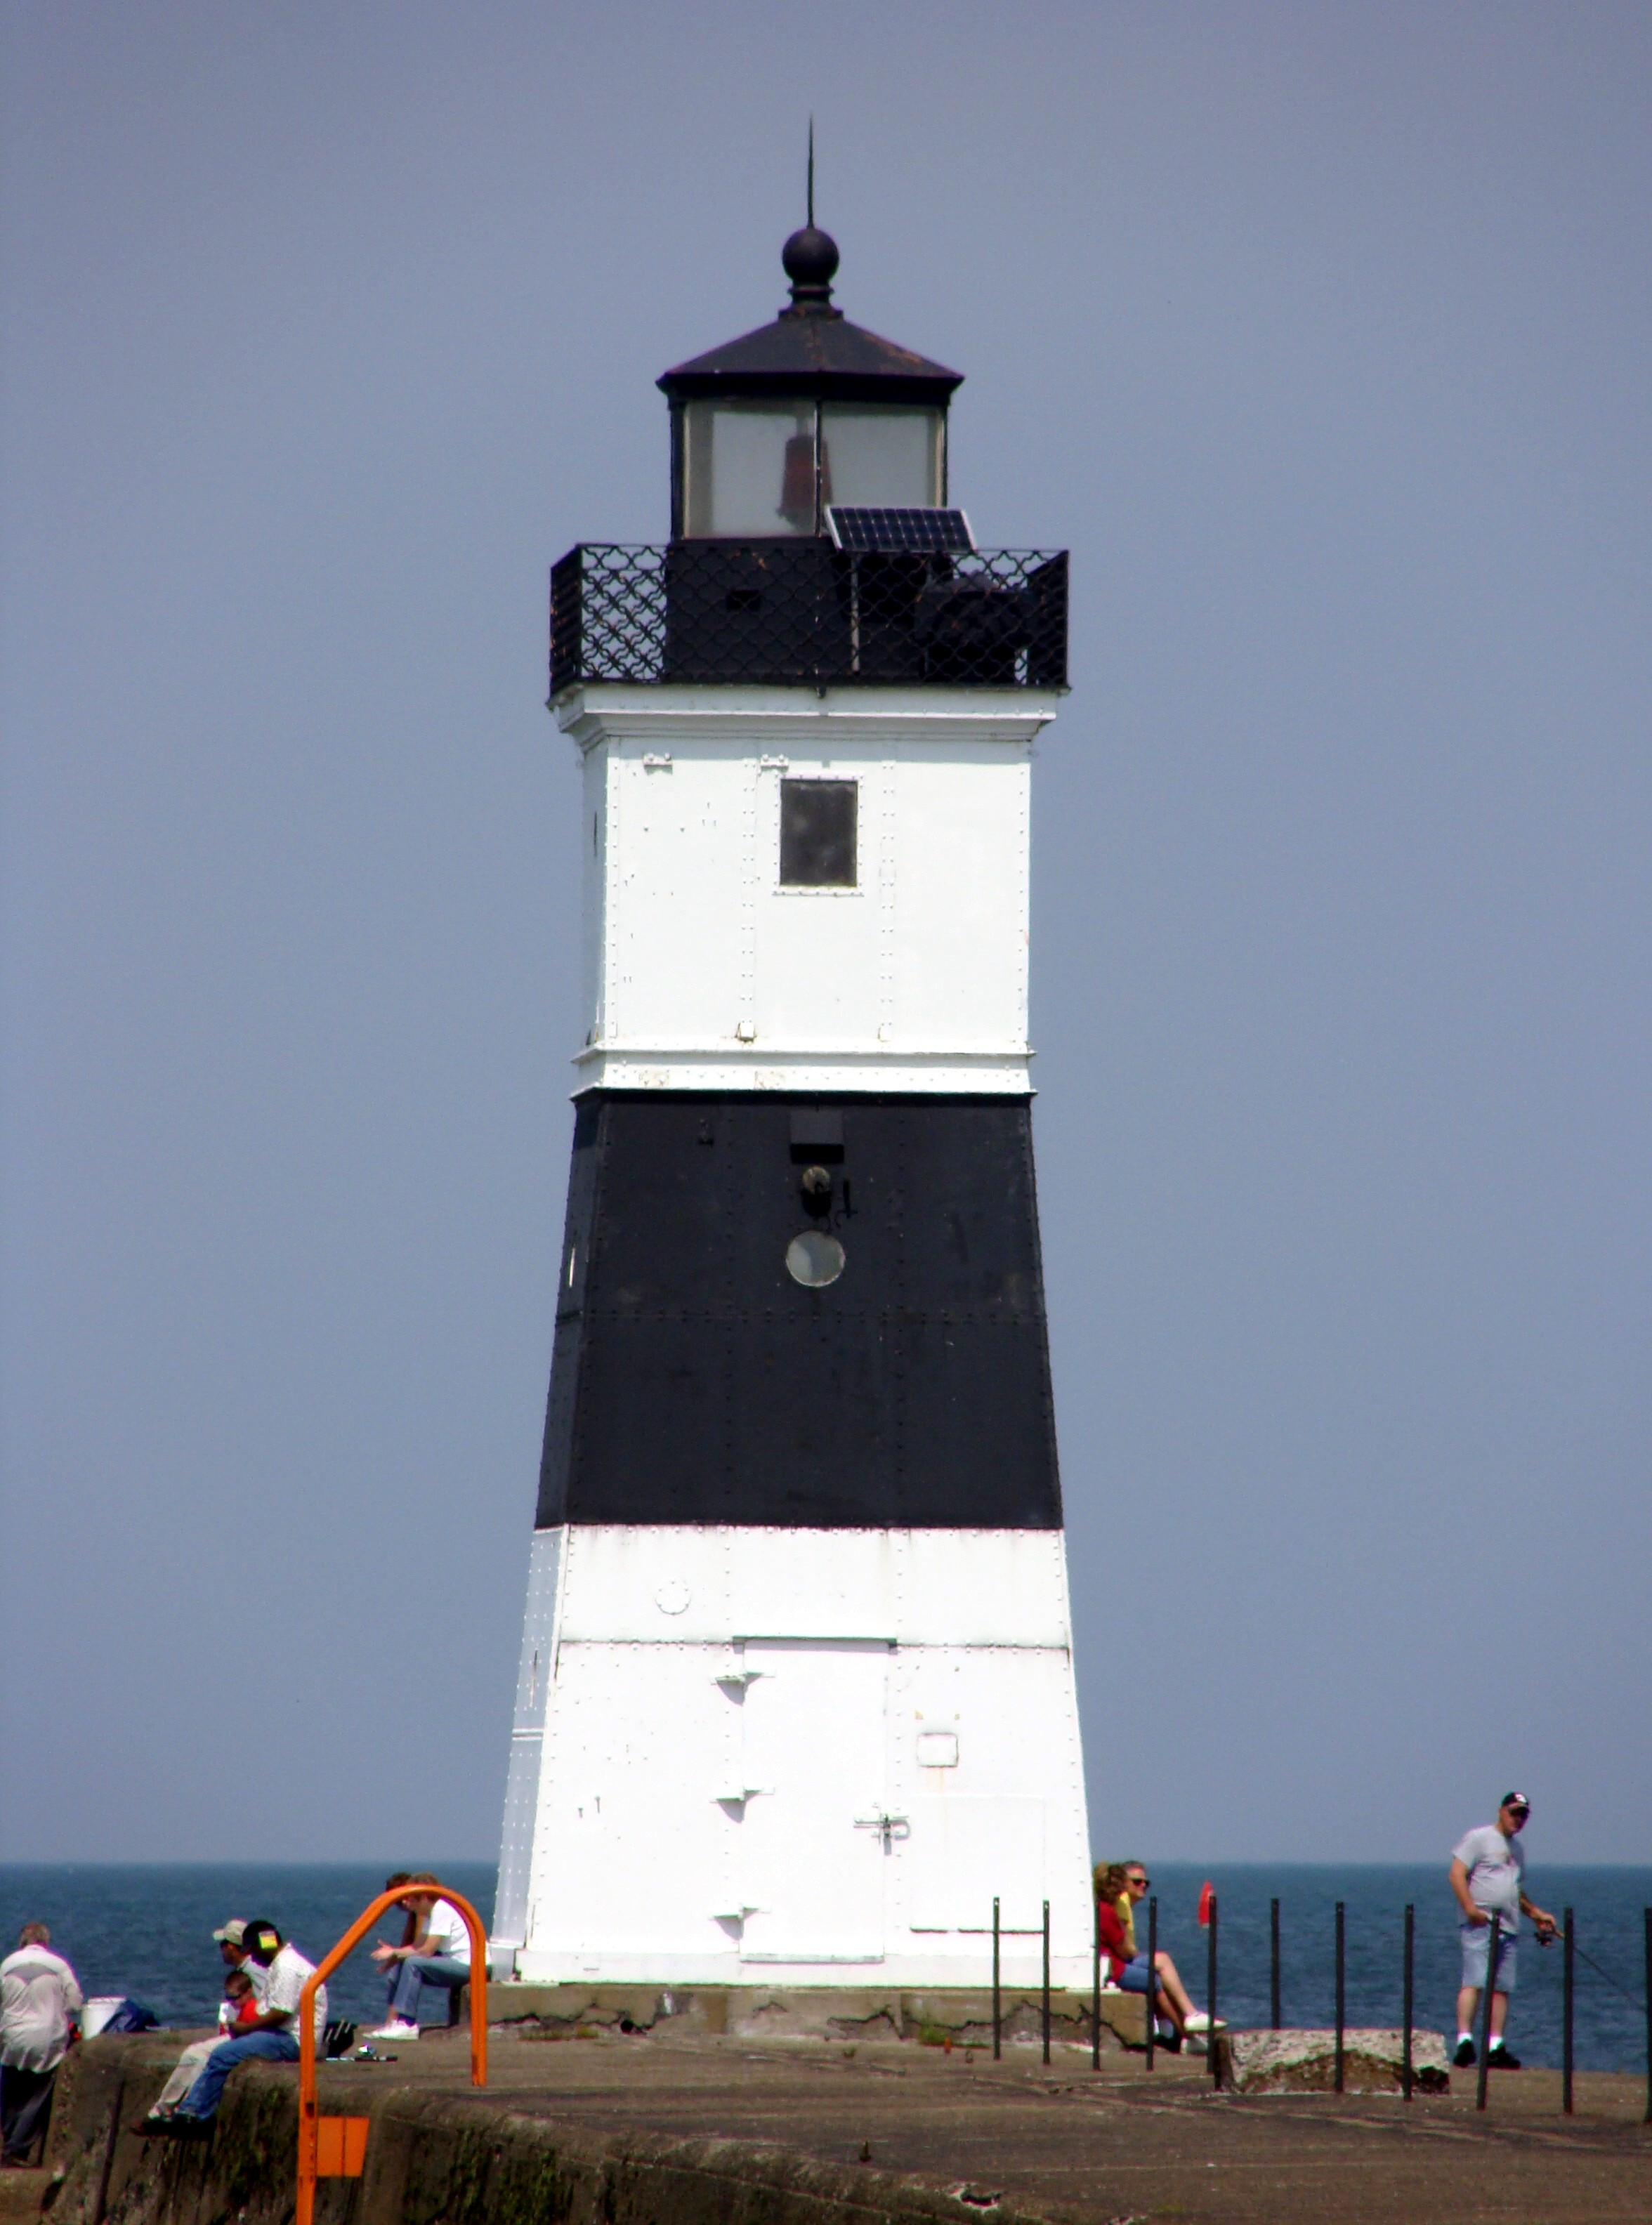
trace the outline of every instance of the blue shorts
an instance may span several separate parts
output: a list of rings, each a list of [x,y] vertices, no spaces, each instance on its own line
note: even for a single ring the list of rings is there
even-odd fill
[[[1124,1968],[1115,1981],[1121,1991],[1145,1994],[1149,1991],[1147,1956],[1145,1951],[1137,1954]]]
[[[1464,1924],[1459,1926],[1462,1951],[1461,1986],[1482,1990],[1486,1986],[1491,1927]],[[1500,1936],[1494,1992],[1510,1995],[1515,1991],[1517,1937],[1505,1932]]]

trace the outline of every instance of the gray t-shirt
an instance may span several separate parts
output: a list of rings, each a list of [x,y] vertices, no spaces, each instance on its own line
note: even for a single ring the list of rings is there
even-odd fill
[[[1519,1930],[1521,1894],[1523,1889],[1524,1854],[1519,1835],[1506,1840],[1496,1825],[1489,1825],[1470,1830],[1452,1850],[1453,1859],[1463,1863],[1467,1872],[1469,1894],[1477,1907],[1501,1918],[1502,1936],[1512,1936]]]

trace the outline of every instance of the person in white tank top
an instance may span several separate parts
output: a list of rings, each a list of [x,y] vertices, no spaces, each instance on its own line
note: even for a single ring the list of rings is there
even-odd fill
[[[429,1873],[397,1873],[386,1882],[386,1891],[405,1883],[410,1888],[399,1905],[409,1912],[403,1938],[398,1945],[379,1941],[372,1954],[386,1978],[390,2017],[385,2024],[367,2036],[404,2042],[418,2038],[417,2012],[423,1987],[432,1985],[452,1993],[471,1982],[472,1944],[468,1926],[461,1912],[435,1890],[440,1882]]]

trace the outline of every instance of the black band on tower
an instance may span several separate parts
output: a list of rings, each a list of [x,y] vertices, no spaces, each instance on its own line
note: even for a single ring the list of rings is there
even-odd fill
[[[1062,1519],[1026,1098],[593,1092],[578,1101],[537,1526],[589,1524],[1059,1529]]]

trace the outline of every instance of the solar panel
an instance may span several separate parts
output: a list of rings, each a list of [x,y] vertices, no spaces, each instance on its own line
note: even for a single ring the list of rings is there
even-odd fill
[[[829,530],[837,548],[857,553],[884,552],[920,553],[973,551],[975,544],[966,515],[962,510],[941,508],[830,505],[824,511]]]

